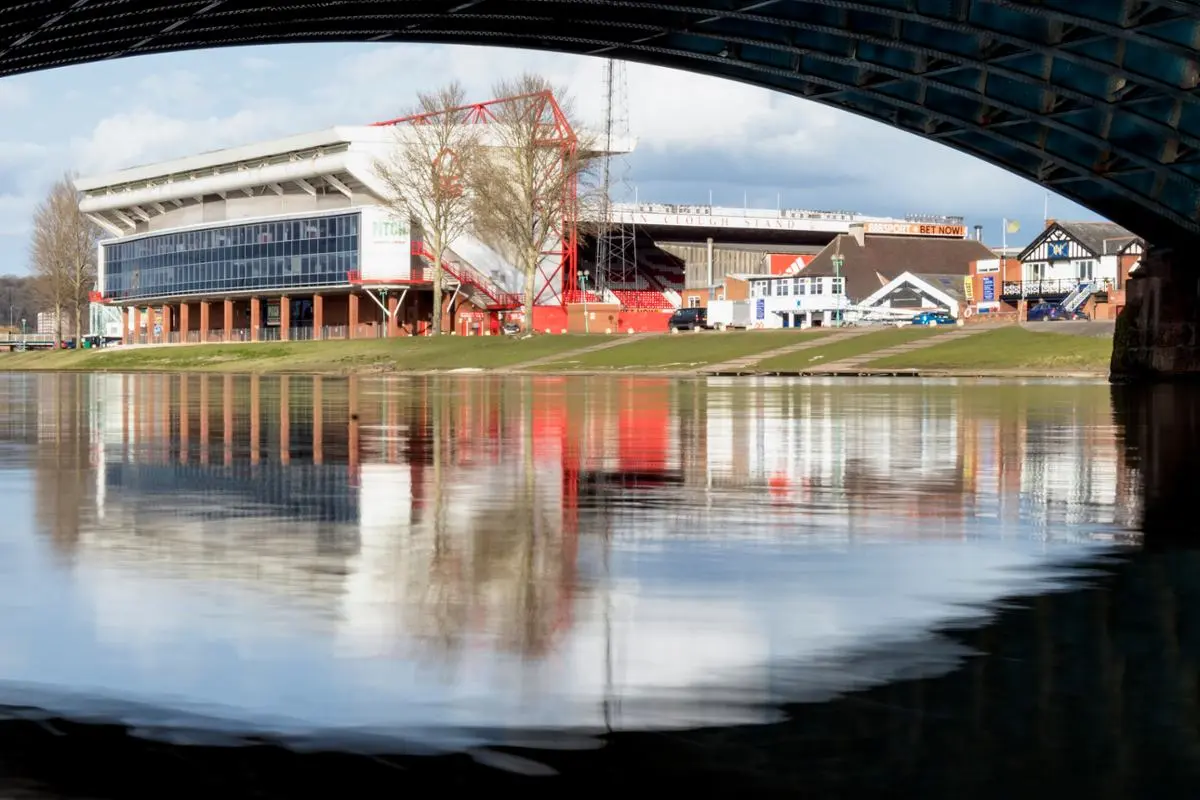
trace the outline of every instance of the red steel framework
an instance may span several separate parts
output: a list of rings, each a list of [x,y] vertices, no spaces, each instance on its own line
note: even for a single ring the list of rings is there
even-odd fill
[[[462,124],[490,124],[500,122],[493,109],[500,105],[521,104],[523,113],[536,120],[540,133],[536,145],[558,149],[559,157],[548,169],[557,170],[563,175],[574,170],[578,155],[578,137],[550,89],[536,92],[401,117],[374,123],[374,127],[423,124],[448,114],[461,115]],[[576,285],[578,249],[578,175],[562,182],[561,219],[555,228],[558,234],[559,248],[541,252],[542,257],[557,256],[558,265],[550,275],[546,275],[539,266],[538,273],[545,280],[533,302],[537,306],[547,291],[553,292],[560,305],[566,306],[573,294],[579,294]],[[561,275],[561,291],[555,293],[554,282]]]

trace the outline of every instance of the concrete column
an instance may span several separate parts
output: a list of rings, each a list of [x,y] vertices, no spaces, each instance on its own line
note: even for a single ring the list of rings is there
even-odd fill
[[[122,344],[128,344],[134,341],[133,334],[133,326],[135,318],[135,309],[132,307],[128,307],[123,311],[122,340]]]
[[[183,464],[188,463],[190,444],[190,400],[189,393],[190,375],[184,374],[179,377],[179,461]]]
[[[400,336],[399,314],[397,313],[399,301],[399,297],[395,295],[389,294],[386,302],[388,311],[387,328],[387,337]]]
[[[348,338],[357,338],[359,333],[358,328],[360,323],[359,318],[360,310],[359,306],[360,296],[357,292],[352,291],[348,298],[348,321],[349,331]]]
[[[224,340],[228,342],[232,341],[233,332],[234,302],[232,299],[226,298],[224,301],[223,317],[224,325]]]
[[[190,328],[190,304],[186,302],[181,302],[179,309],[179,320],[180,342],[186,342]]]
[[[209,375],[200,375],[199,410],[200,419],[199,430],[199,460],[202,465],[207,465],[209,461],[210,449],[209,437],[210,433],[210,409],[211,401]],[[202,320],[205,315],[202,311]]]
[[[200,303],[200,342],[207,342],[209,338],[210,322],[210,301],[202,300]]]
[[[1141,266],[1126,282],[1126,306],[1116,321],[1111,366],[1111,379],[1129,382],[1151,382],[1200,376],[1200,285],[1194,251],[1165,248],[1150,245],[1146,249]]]
[[[162,333],[162,341],[165,343],[170,341],[170,335],[172,331],[172,308],[170,304],[163,304],[160,310]]]
[[[251,341],[259,341],[262,322],[262,303],[260,297],[252,297],[250,300],[250,337]]]
[[[279,414],[280,412],[279,433],[280,463],[286,465],[290,463],[290,376],[283,375],[279,378],[280,398]]]
[[[261,414],[261,379],[259,375],[251,375],[250,380],[250,461],[252,465],[257,465],[260,461]]]
[[[312,433],[313,463],[319,465],[323,463],[323,378],[315,375],[312,386],[312,412],[313,416]]]
[[[290,337],[291,318],[290,301],[290,297],[284,296],[280,298],[280,341],[287,341]]]
[[[232,374],[226,374],[223,378],[222,397],[223,417],[222,428],[224,451],[224,466],[230,466],[233,461],[233,437],[235,420],[233,400],[234,390],[234,379]]]
[[[313,325],[314,329],[313,334],[313,339],[320,339],[324,338],[323,332],[324,322],[324,297],[320,294],[313,294]]]
[[[155,308],[152,306],[146,308],[147,343],[153,343],[159,341],[154,337],[155,315]]]

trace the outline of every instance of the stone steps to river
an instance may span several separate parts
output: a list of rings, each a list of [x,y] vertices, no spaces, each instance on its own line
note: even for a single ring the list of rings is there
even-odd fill
[[[800,351],[860,336],[871,331],[868,329],[841,329],[829,334],[808,339],[781,347],[741,357],[717,364],[700,367],[695,370],[698,374],[719,375],[731,375],[752,374],[757,371],[752,368],[763,361]]]
[[[941,344],[979,334],[985,330],[981,327],[965,328],[961,327],[947,333],[939,331],[930,336],[881,349],[833,361],[805,370],[809,374],[818,374],[852,372],[859,370],[870,370],[865,365],[875,361]]]

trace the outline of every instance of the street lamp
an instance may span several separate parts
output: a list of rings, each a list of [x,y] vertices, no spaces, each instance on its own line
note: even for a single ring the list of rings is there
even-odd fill
[[[585,334],[590,333],[588,310],[587,309],[587,301],[586,284],[589,274],[589,270],[583,270],[578,273],[579,286],[582,298],[585,328]]]

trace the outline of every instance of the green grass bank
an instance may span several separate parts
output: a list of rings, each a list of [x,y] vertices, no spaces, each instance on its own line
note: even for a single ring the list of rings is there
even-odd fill
[[[0,354],[0,371],[218,372],[339,374],[381,372],[428,372],[458,370],[527,371],[541,373],[696,373],[740,358],[739,372],[786,373],[834,366],[842,360],[857,359],[863,371],[926,371],[938,374],[1059,374],[1064,372],[1107,375],[1112,338],[1006,326],[944,341],[949,330],[892,327],[849,336],[835,332],[785,330],[636,336],[457,337],[197,345]],[[902,354],[870,360],[870,354],[905,343],[922,345]],[[787,354],[782,348],[806,345]]]

